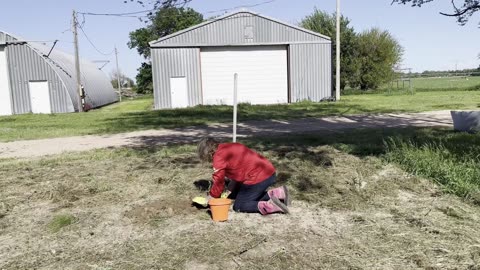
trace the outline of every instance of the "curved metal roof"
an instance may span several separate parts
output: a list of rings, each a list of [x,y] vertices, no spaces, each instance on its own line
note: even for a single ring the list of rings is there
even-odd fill
[[[47,58],[47,55],[52,47],[38,42],[30,42],[0,31],[0,44],[17,43],[24,43],[45,59],[59,76],[63,82],[69,94],[76,111],[78,111],[78,99],[75,75],[75,60],[73,55],[63,52],[55,47]],[[81,82],[84,87],[86,98],[86,103],[95,108],[118,101],[118,97],[113,88],[106,74],[102,71],[93,63],[81,58],[80,62]]]

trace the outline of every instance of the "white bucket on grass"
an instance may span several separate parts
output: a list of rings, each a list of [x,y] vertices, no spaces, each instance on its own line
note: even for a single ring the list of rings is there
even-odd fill
[[[454,130],[472,133],[479,132],[480,130],[480,111],[451,111],[451,114],[454,126]]]

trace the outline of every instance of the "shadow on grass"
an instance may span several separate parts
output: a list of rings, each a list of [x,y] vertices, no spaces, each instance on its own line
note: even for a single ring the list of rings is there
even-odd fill
[[[417,115],[414,120],[409,116],[396,115],[392,116],[386,115],[375,116],[363,115],[352,115],[334,119],[312,118],[279,121],[275,120],[250,121],[242,122],[237,131],[239,135],[248,137],[239,139],[248,142],[255,140],[271,144],[278,141],[277,149],[278,154],[290,158],[300,155],[307,157],[313,156],[306,147],[313,144],[322,145],[331,144],[340,149],[353,154],[360,154],[364,152],[368,154],[383,152],[380,148],[384,147],[383,139],[394,136],[415,137],[427,136],[427,141],[442,137],[431,135],[421,129],[399,129],[414,125],[435,125],[450,126],[452,121],[440,118],[434,120],[430,117]],[[228,125],[205,125],[201,126],[193,126],[171,130],[167,132],[161,132],[149,135],[130,136],[130,147],[149,152],[155,151],[156,146],[175,144],[186,144],[195,143],[205,136],[211,136],[221,140],[227,141],[231,140],[232,127]],[[325,163],[325,160],[316,160],[315,164]],[[132,126],[143,122],[131,122]],[[292,150],[289,146],[295,145],[296,149]],[[319,158],[319,154],[315,152],[315,159]],[[164,123],[166,118],[162,118],[159,122]],[[138,121],[146,120],[140,117]],[[377,127],[384,127],[383,130]]]
[[[467,154],[480,154],[480,135],[475,135],[457,132],[447,128],[422,128],[409,127],[405,128],[372,128],[339,130],[334,132],[315,134],[289,135],[274,138],[270,137],[264,137],[252,139],[247,139],[246,143],[253,148],[277,152],[280,155],[284,155],[284,147],[289,146],[299,152],[306,153],[304,149],[309,146],[314,146],[329,145],[343,151],[360,157],[371,156],[380,156],[387,153],[388,148],[386,142],[392,139],[408,142],[421,146],[426,144],[431,145],[437,145],[441,144],[448,151],[459,157],[463,157]]]
[[[231,123],[233,111],[231,106],[207,106],[201,105],[195,107],[182,109],[170,110],[160,110],[137,112],[126,112],[114,117],[103,120],[98,130],[98,133],[114,133],[125,132],[135,130],[143,130],[165,128],[173,128],[204,125],[212,123]],[[366,106],[356,105],[352,105],[345,103],[334,103],[324,102],[320,103],[306,102],[292,104],[270,105],[269,106],[259,105],[240,104],[238,111],[238,121],[241,122],[255,120],[281,120],[338,115],[342,115],[366,113],[376,113],[379,111]],[[395,110],[395,112],[405,112],[401,110]],[[390,112],[388,111],[382,110],[382,112]]]
[[[408,127],[404,128],[364,128],[356,129],[346,128],[342,130],[317,130],[311,133],[305,132],[298,134],[290,132],[271,134],[256,132],[253,136],[239,139],[243,143],[259,152],[270,151],[280,159],[298,159],[311,162],[316,166],[328,167],[332,165],[332,161],[328,154],[321,151],[314,152],[308,148],[328,145],[347,153],[360,157],[375,156],[379,157],[385,155],[388,150],[387,142],[394,139],[398,141],[409,142],[419,146],[426,145],[442,145],[443,149],[460,159],[466,156],[478,156],[480,152],[480,135],[474,135],[455,132],[448,128],[423,128]],[[181,135],[177,134],[162,136],[147,136],[137,137],[132,145],[128,147],[137,150],[152,153],[158,151],[158,146],[173,145],[194,144],[204,135],[220,134],[216,138],[222,141],[230,141],[230,127],[217,127],[198,133],[190,134],[189,131],[198,131],[198,129],[185,129],[185,134]],[[186,166],[194,166],[199,162],[190,158],[178,158],[174,160]],[[280,180],[289,176],[279,176]],[[267,129],[266,133],[273,131]]]

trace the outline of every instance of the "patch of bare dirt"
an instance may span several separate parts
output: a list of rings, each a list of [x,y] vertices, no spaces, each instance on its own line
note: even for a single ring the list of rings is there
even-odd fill
[[[140,223],[148,223],[157,220],[161,220],[169,218],[175,216],[186,215],[198,213],[198,209],[193,206],[191,200],[187,198],[185,199],[179,199],[171,198],[169,199],[161,199],[157,200],[144,204],[134,206],[133,208],[125,213],[125,216],[134,221]]]

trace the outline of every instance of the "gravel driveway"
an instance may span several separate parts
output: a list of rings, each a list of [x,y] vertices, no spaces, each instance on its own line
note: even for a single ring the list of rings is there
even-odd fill
[[[124,146],[140,146],[159,145],[171,143],[183,143],[195,141],[206,135],[225,138],[231,136],[232,126],[227,124],[214,124],[206,126],[201,126],[173,129],[165,129],[141,131],[109,135],[95,135],[20,141],[0,143],[0,158],[23,158],[45,156],[70,151],[84,151],[93,149]],[[361,128],[378,128],[419,127],[429,127],[433,126],[446,127],[452,127],[451,111],[433,111],[435,112],[393,114],[359,115],[283,120],[250,121],[238,124],[237,132],[239,137],[249,136],[282,135],[293,133],[319,133],[339,130]]]

